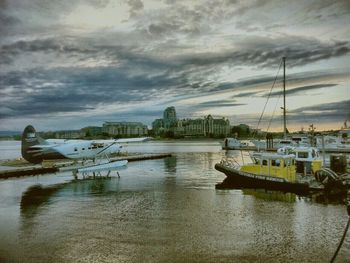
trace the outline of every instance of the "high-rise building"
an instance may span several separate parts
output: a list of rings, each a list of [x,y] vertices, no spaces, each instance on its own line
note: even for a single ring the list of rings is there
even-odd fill
[[[177,120],[175,107],[171,106],[173,107],[170,107],[166,108],[163,114],[163,121],[164,129],[167,130],[171,130],[171,128],[175,128],[177,123]]]
[[[152,124],[153,133],[156,135],[160,135],[164,130],[164,123],[163,119],[157,119],[153,121]]]

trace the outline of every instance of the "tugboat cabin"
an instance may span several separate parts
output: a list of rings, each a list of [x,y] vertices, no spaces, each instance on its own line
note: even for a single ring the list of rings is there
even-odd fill
[[[240,171],[255,174],[269,176],[279,177],[285,179],[290,182],[296,182],[295,156],[293,154],[285,155],[270,153],[254,153],[252,157],[253,163],[241,166]]]
[[[314,174],[318,169],[319,171],[322,167],[322,161],[319,155],[317,148],[311,147],[299,147],[294,149],[294,152],[296,156],[295,161],[296,159],[296,170],[298,173],[309,174]]]

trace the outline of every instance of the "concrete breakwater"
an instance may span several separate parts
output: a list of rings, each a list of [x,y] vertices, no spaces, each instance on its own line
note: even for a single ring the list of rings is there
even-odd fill
[[[0,171],[0,179],[6,179],[10,178],[28,176],[32,176],[41,174],[54,173],[58,171],[58,168],[56,167],[21,167],[17,169],[4,170]]]

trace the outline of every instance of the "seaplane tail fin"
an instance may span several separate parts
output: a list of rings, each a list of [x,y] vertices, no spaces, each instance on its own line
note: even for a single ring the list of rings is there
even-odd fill
[[[29,125],[23,130],[22,137],[21,149],[22,157],[29,162],[34,163],[41,163],[43,159],[42,158],[38,151],[33,150],[34,146],[39,145],[45,145],[49,144],[44,139],[37,135],[35,130],[33,126]]]

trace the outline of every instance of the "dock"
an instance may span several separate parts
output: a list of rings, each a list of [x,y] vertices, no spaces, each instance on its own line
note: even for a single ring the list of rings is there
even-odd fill
[[[134,155],[122,157],[118,157],[110,158],[111,161],[127,160],[129,162],[147,160],[158,159],[167,158],[165,157],[170,157],[173,155],[170,153],[162,153],[158,154],[146,154]]]
[[[80,164],[80,168],[83,164],[83,160],[77,160],[75,161],[67,159],[62,159],[60,160],[45,161],[40,165],[33,165],[28,163],[28,166],[15,167],[8,169],[4,170],[0,170],[0,179],[4,179],[20,177],[28,176],[41,175],[51,173],[55,173],[61,171],[68,171],[76,169]],[[158,154],[138,154],[127,156],[119,156],[110,158],[110,161],[115,161],[126,160],[129,162],[140,161],[145,160],[160,159],[173,156],[171,153],[162,153]]]
[[[56,167],[19,167],[21,168],[17,168],[6,170],[1,170],[0,173],[0,179],[4,179],[20,177],[27,176],[32,176],[50,173],[54,173],[58,171],[59,169]]]
[[[260,149],[254,146],[249,146],[231,147],[227,147],[223,146],[222,149],[225,150],[232,150],[251,151],[260,151],[258,150],[265,151],[276,152],[277,150],[277,148],[270,148],[266,149],[264,148],[260,148]],[[326,148],[324,149],[325,153],[350,153],[350,148]],[[322,152],[322,149],[319,149],[320,152]]]

